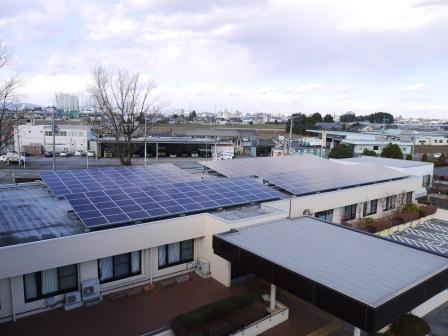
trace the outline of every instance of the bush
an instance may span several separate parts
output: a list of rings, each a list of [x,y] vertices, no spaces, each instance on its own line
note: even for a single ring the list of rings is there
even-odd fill
[[[411,154],[407,154],[406,156],[406,160],[408,160],[412,161],[413,159],[412,155]]]
[[[399,318],[399,319],[392,323],[391,330],[394,336],[425,336],[432,330],[426,321],[418,317],[411,314],[406,314]]]
[[[170,323],[170,327],[176,336],[185,336],[189,335],[202,336],[222,336],[231,334],[241,329],[245,326],[252,323],[268,314],[265,303],[263,302],[259,293],[245,293],[207,305],[182,315],[175,317]]]
[[[428,161],[428,156],[425,152],[423,155],[422,153],[421,160],[421,161],[426,162]]]
[[[403,159],[403,154],[401,148],[396,144],[389,143],[388,145],[383,148],[381,153],[381,157],[399,159]]]
[[[401,211],[401,213],[406,214],[418,214],[419,212],[419,207],[414,203],[409,203],[405,205]]]
[[[346,158],[350,158],[354,157],[353,147],[343,144],[340,144],[340,145],[333,147],[330,152],[329,156],[330,158],[339,159]]]
[[[437,207],[434,205],[429,205],[425,206],[421,206],[419,210],[419,216],[420,218],[428,216],[433,214],[437,211]]]
[[[371,156],[376,157],[377,155],[375,151],[374,150],[370,150],[366,148],[365,148],[362,153],[363,156]]]

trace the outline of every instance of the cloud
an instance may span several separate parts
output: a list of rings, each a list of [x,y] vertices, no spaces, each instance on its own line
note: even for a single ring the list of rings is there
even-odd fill
[[[404,92],[415,92],[424,90],[426,87],[427,86],[423,83],[417,83],[413,84],[407,85],[401,88],[401,91]]]

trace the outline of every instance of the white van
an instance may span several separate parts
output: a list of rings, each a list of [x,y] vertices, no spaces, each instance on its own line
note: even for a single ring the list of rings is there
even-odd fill
[[[219,159],[222,160],[229,160],[233,159],[234,155],[233,153],[229,152],[222,152],[221,154],[220,152]]]

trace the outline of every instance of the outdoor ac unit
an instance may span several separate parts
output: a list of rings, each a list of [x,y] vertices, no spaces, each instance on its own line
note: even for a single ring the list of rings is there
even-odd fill
[[[99,279],[90,279],[82,281],[81,285],[82,295],[82,300],[85,301],[93,300],[101,298],[100,297],[100,288]]]
[[[202,277],[204,277],[205,278],[210,276],[210,262],[204,259],[200,258],[198,258],[197,264],[197,268],[196,273]]]
[[[72,292],[65,294],[65,303],[64,308],[65,310],[69,310],[77,308],[82,306],[81,298],[81,294],[80,291],[74,291],[76,292]]]

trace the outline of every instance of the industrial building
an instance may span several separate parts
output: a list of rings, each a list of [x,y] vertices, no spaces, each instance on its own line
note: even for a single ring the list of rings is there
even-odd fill
[[[192,174],[168,164],[132,168],[126,167],[40,173],[44,182],[0,187],[0,322],[13,321],[26,316],[58,308],[71,309],[101,301],[102,296],[195,271],[204,277],[211,276],[225,286],[230,286],[242,271],[249,272],[272,284],[271,301],[275,299],[275,287],[279,287],[344,320],[356,327],[355,331],[375,332],[445,290],[448,279],[448,259],[437,254],[410,247],[340,225],[367,216],[381,216],[415,200],[415,195],[422,185],[422,178],[374,164],[351,165],[309,156],[296,157],[256,158],[208,162],[209,174]],[[383,281],[385,273],[393,282]]]

